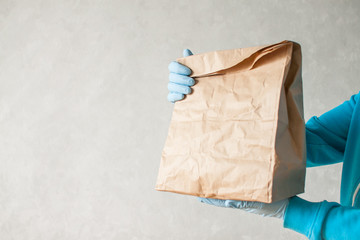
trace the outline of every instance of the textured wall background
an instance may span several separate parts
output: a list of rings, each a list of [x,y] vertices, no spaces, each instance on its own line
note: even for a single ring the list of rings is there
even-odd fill
[[[283,228],[280,220],[259,217],[239,210],[218,208],[199,203],[194,197],[154,191],[162,149],[167,133],[173,105],[167,102],[168,63],[180,56],[184,48],[191,48],[195,53],[276,43],[285,39],[297,41],[302,45],[306,121],[313,115],[319,115],[346,100],[360,89],[359,73],[360,55],[360,2],[332,0],[312,1],[222,1],[164,1],[126,0],[22,1],[0,0],[0,239],[30,240],[155,239],[239,239],[243,240],[272,239],[307,239],[301,235]],[[338,201],[341,176],[341,164],[308,170],[306,193],[300,196],[312,201]]]

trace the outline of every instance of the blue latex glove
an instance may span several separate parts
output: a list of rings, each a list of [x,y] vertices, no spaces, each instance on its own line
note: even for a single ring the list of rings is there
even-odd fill
[[[168,90],[170,91],[168,95],[168,101],[169,101],[173,103],[180,100],[184,99],[185,95],[191,93],[191,89],[190,86],[193,86],[195,83],[194,79],[188,76],[191,74],[191,69],[175,61],[174,61],[170,63],[168,68],[170,72],[169,77]],[[186,57],[194,54],[188,49],[183,50],[183,56]]]
[[[265,203],[249,201],[222,200],[218,199],[206,198],[198,198],[201,202],[220,207],[233,208],[241,209],[251,213],[254,213],[260,215],[264,217],[276,217],[282,219],[284,218],[285,212],[289,202],[289,200],[287,199],[275,202],[269,204]]]

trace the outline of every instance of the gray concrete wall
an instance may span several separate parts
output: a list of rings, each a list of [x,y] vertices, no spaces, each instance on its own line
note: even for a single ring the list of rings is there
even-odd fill
[[[168,63],[180,56],[184,48],[190,48],[195,53],[275,43],[285,39],[300,42],[303,52],[303,72],[306,120],[315,115],[319,115],[343,102],[359,91],[360,37],[360,2],[332,0],[312,1],[161,1],[127,0],[22,1],[0,0],[0,239],[30,240],[155,239],[193,240],[238,239],[247,240],[268,239],[307,239],[301,235],[283,228],[280,220],[260,217],[238,210],[218,208],[199,203],[194,197],[154,191],[162,149],[166,136],[173,106],[167,101]],[[308,170],[306,192],[300,196],[312,201],[338,201],[341,176],[341,164]]]

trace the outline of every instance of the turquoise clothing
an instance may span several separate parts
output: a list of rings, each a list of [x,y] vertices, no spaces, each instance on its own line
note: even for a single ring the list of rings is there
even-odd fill
[[[320,202],[310,202],[296,196],[291,198],[284,217],[284,227],[294,230],[306,236],[311,240],[333,240],[360,239],[360,93],[354,94],[350,99],[342,104],[318,117],[313,116],[306,124],[307,167],[315,167],[343,162],[341,189],[341,194],[340,203],[324,201]]]

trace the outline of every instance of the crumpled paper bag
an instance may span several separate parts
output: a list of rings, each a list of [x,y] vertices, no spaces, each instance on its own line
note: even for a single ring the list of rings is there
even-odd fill
[[[304,188],[306,164],[305,123],[304,124],[301,66],[301,48],[299,44],[289,41],[285,41],[272,45],[211,52],[178,59],[176,60],[192,69],[192,76],[198,82],[192,87],[193,91],[183,100],[175,103],[167,138],[162,154],[156,190],[187,194],[208,198],[254,201],[269,203],[290,197],[303,192]]]

